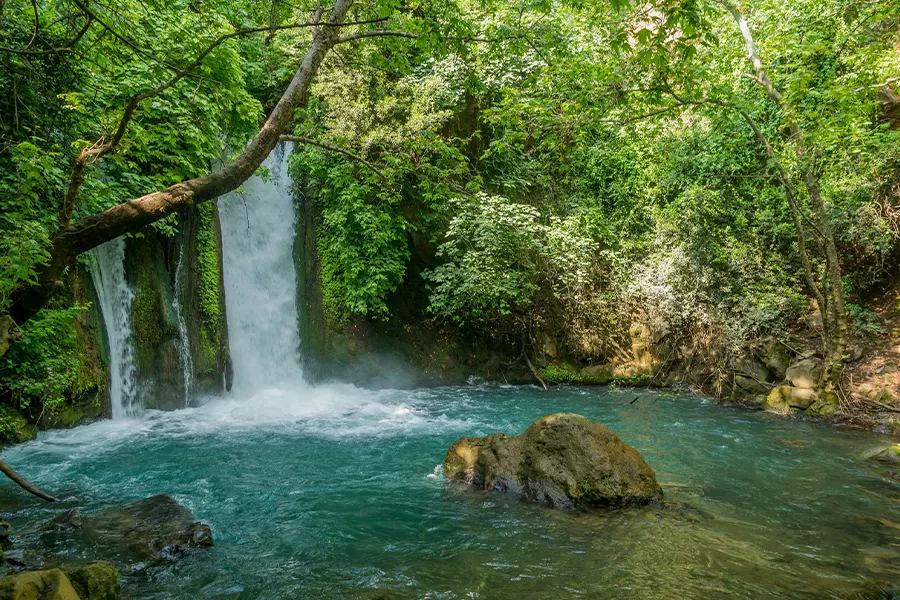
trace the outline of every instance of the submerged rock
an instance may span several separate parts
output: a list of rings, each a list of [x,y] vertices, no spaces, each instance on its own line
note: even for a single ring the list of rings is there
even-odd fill
[[[450,447],[443,464],[443,472],[448,479],[459,481],[490,491],[509,491],[519,493],[527,498],[556,507],[641,505],[662,499],[663,493],[653,471],[637,451],[623,442],[607,426],[592,423],[584,417],[570,413],[560,413],[541,418],[520,435],[512,437],[499,433],[480,438],[461,438]]]
[[[0,579],[0,600],[82,600],[79,596],[66,574],[60,569],[39,571],[27,571]]]
[[[77,507],[60,514],[42,527],[42,531],[77,531],[82,529],[83,525],[79,509]]]
[[[159,495],[137,501],[120,508],[113,509],[95,516],[82,518],[84,534],[102,544],[112,543],[124,546],[130,551],[144,558],[164,558],[178,555],[190,549],[213,546],[212,534],[208,525],[196,521],[189,509],[179,504],[168,495]]]

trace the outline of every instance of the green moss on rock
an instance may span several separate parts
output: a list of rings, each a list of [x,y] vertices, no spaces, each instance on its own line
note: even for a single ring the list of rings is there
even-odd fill
[[[556,507],[587,506],[619,506],[644,504],[662,499],[663,493],[653,471],[636,450],[623,442],[608,427],[593,423],[584,417],[569,413],[559,413],[539,419],[522,434],[512,437],[499,433],[480,438],[460,438],[449,448],[443,464],[444,475],[449,479],[465,482],[488,491],[510,491],[520,493],[527,498]]]
[[[115,600],[119,597],[120,591],[118,582],[119,574],[117,570],[110,562],[94,562],[88,564],[64,568],[63,571],[82,600]]]
[[[19,443],[31,440],[36,436],[37,431],[37,427],[29,423],[24,415],[19,411],[11,407],[4,405],[0,405],[0,443],[5,444]]]
[[[91,600],[90,597],[81,599],[72,584],[64,572],[60,568],[40,571],[27,571],[0,579],[0,600]]]

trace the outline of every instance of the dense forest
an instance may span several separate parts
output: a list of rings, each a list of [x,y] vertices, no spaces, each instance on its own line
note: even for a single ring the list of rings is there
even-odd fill
[[[886,1],[732,2],[728,0],[572,2],[369,2],[123,2],[6,0],[0,7],[0,128],[0,247],[0,311],[4,319],[0,391],[6,405],[58,410],[87,384],[74,324],[87,305],[65,290],[66,272],[91,260],[84,252],[118,236],[178,235],[180,211],[241,187],[280,140],[295,141],[290,172],[315,212],[314,234],[323,318],[334,332],[353,322],[396,319],[390,298],[403,285],[419,287],[427,298],[417,321],[493,341],[515,358],[521,353],[542,381],[578,380],[578,366],[607,362],[631,353],[637,324],[667,335],[668,362],[693,360],[698,347],[719,381],[757,345],[779,343],[795,356],[814,352],[825,363],[819,391],[825,403],[863,412],[879,406],[852,400],[846,379],[847,363],[892,334],[900,227],[900,100],[900,5]],[[873,402],[891,409],[892,393],[879,389]]]
[[[363,600],[434,599],[900,598],[900,60],[900,1],[878,0],[0,0],[0,472],[14,481],[0,485],[0,600],[359,598]]]

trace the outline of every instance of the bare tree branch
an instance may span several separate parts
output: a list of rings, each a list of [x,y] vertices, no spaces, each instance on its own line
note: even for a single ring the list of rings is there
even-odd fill
[[[21,476],[6,463],[4,461],[0,461],[0,471],[29,493],[49,502],[58,502],[59,500],[37,488]]]
[[[16,290],[13,295],[9,313],[18,325],[25,322],[44,306],[60,287],[62,278],[77,256],[103,243],[162,219],[182,207],[207,201],[234,190],[251,176],[270,153],[290,124],[296,109],[305,104],[308,98],[310,84],[326,54],[337,43],[337,29],[343,21],[353,0],[336,0],[325,25],[317,29],[306,55],[283,94],[257,134],[234,161],[220,170],[172,185],[164,189],[121,203],[101,213],[85,217],[68,226],[61,227],[53,236],[48,262],[40,267],[35,281]]]
[[[243,28],[219,37],[211,43],[189,65],[178,69],[173,77],[151,90],[132,96],[127,103],[114,133],[108,141],[101,139],[91,146],[82,150],[77,158],[73,167],[66,193],[63,200],[63,206],[60,218],[60,226],[67,226],[71,220],[77,201],[79,190],[85,179],[85,171],[88,164],[96,161],[105,155],[114,152],[124,135],[137,107],[142,101],[154,97],[171,88],[203,63],[206,58],[219,46],[227,40],[266,31],[279,31],[291,29],[317,27],[321,25],[336,27],[384,22],[385,18],[371,20],[346,22],[337,24],[314,22],[308,22],[266,27]],[[110,29],[108,30],[114,35],[118,35]]]
[[[349,35],[339,38],[336,43],[339,44],[348,42],[353,40],[366,38],[379,37],[400,37],[412,39],[418,39],[420,35],[401,31],[385,30],[374,30]]]
[[[360,156],[348,150],[322,142],[303,137],[290,135],[282,135],[279,140],[314,146],[333,152],[341,154],[350,158],[362,164],[368,168],[381,178],[386,183],[389,181],[386,175],[372,163]]]
[[[77,33],[74,38],[61,47],[41,51],[37,50],[19,50],[0,47],[0,52],[4,52],[22,55],[30,55],[28,56],[38,55],[59,54],[73,50],[74,45],[85,35],[90,28],[93,21],[93,17],[87,16],[84,25]]]

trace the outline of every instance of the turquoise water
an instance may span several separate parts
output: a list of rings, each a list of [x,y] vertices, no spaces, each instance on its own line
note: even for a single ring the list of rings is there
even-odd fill
[[[492,598],[838,598],[870,581],[900,581],[900,489],[885,468],[865,459],[890,442],[887,438],[721,407],[699,399],[646,391],[560,388],[548,393],[529,387],[478,387],[372,392],[344,386],[286,391],[269,390],[252,398],[216,400],[202,407],[42,434],[37,441],[4,451],[3,458],[45,489],[66,498],[62,506],[41,505],[10,484],[0,485],[0,509],[21,533],[73,505],[90,514],[104,505],[169,492],[213,528],[216,546],[180,561],[124,573],[124,590],[136,598]],[[563,512],[521,503],[513,496],[475,492],[446,482],[437,469],[448,446],[460,436],[520,432],[539,416],[560,411],[574,411],[609,426],[642,453],[655,470],[671,505],[621,511]],[[69,559],[105,555],[109,550],[55,544],[44,549]]]

